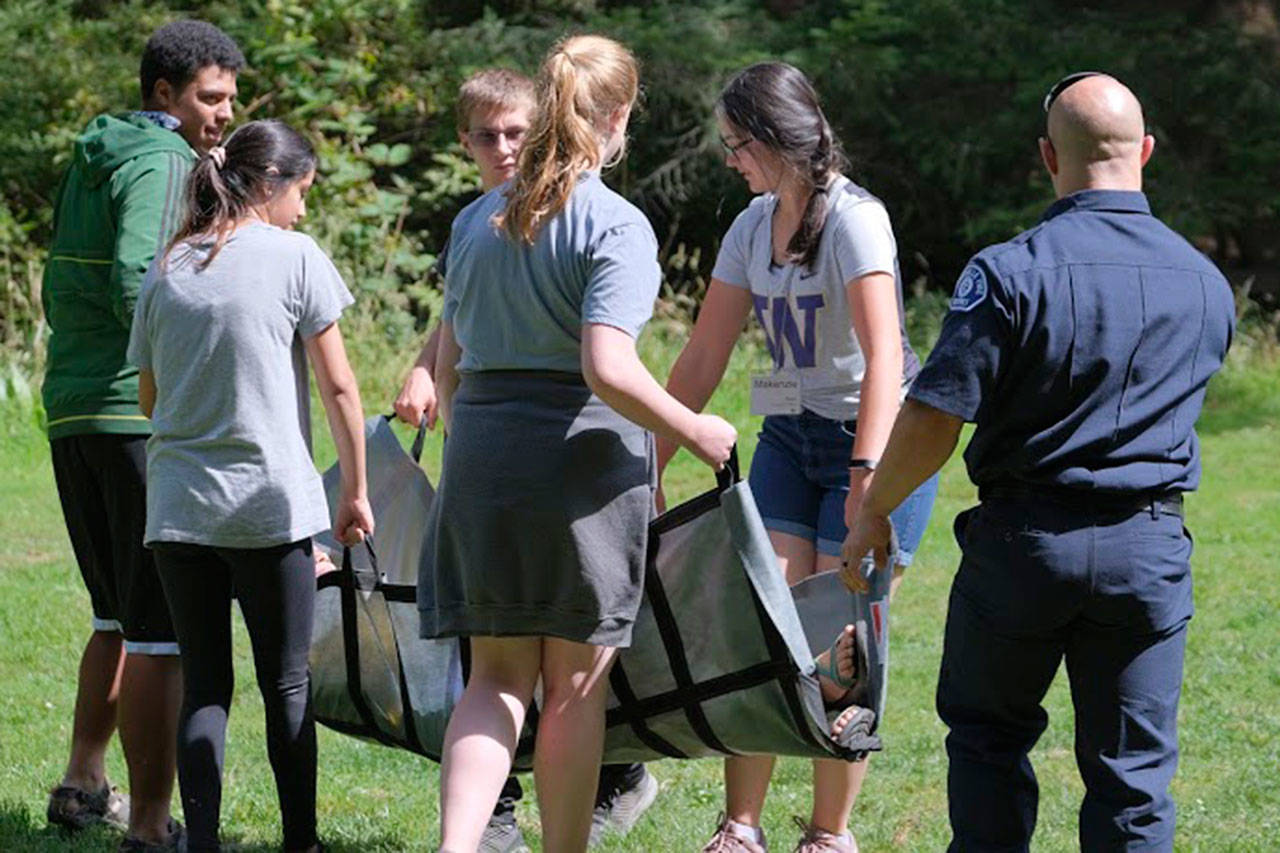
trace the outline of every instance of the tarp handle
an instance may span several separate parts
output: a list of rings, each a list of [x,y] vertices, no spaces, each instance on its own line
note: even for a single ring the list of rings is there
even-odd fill
[[[353,586],[367,592],[373,591],[382,579],[378,566],[378,560],[374,548],[372,535],[366,535],[363,542],[368,553],[372,572],[372,580],[362,584],[360,577],[369,573],[355,570],[352,564],[351,546],[343,545],[341,571],[351,578]]]
[[[731,449],[729,458],[725,464],[716,474],[719,491],[726,491],[741,480],[736,443]]]
[[[410,450],[410,455],[415,463],[420,463],[426,435],[427,427],[426,416],[425,413],[418,427],[416,435]],[[381,416],[389,423],[393,422],[397,416],[393,413],[389,413]]]

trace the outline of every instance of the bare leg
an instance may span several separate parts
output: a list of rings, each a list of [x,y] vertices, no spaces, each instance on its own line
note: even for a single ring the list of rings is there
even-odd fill
[[[726,814],[731,821],[758,828],[775,761],[774,756],[737,756],[725,759]],[[769,537],[789,586],[793,585],[810,576],[814,570],[816,552],[812,542],[794,535],[770,531]]]
[[[160,842],[168,838],[169,809],[175,778],[178,718],[182,700],[181,659],[175,655],[127,654],[124,663],[119,702],[119,728],[121,743],[129,769],[129,788],[131,803],[129,834],[145,841]]]
[[[80,661],[70,755],[67,767],[61,784],[93,792],[99,791],[105,783],[105,752],[116,727],[117,707],[122,669],[124,664],[123,639],[120,633],[112,631],[94,631],[87,642]]]
[[[615,658],[616,649],[578,643],[549,637],[543,639],[543,708],[539,720],[534,769],[542,827],[543,849],[549,853],[579,853],[587,847],[602,752],[608,672]]]
[[[441,791],[442,852],[467,853],[475,850],[509,772],[516,745],[539,673],[542,656],[542,637],[501,638],[472,637],[471,673],[466,689],[450,717],[442,750]]]

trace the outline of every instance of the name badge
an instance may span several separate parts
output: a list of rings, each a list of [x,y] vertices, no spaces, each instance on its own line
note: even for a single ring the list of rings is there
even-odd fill
[[[766,373],[752,375],[751,398],[751,415],[791,415],[798,414],[802,411],[800,382],[798,377],[775,373]]]

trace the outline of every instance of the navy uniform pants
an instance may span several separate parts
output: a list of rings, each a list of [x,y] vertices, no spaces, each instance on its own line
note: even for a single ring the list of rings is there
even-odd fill
[[[1038,786],[1028,755],[1049,719],[1041,703],[1064,657],[1076,718],[1075,753],[1086,791],[1078,816],[1081,850],[1171,851],[1176,811],[1168,790],[1178,758],[1176,723],[1187,625],[1192,613],[1191,541],[1182,524],[1180,508],[1169,504],[1083,507],[1025,495],[993,497],[956,517],[955,532],[964,555],[951,592],[937,699],[938,713],[947,726],[948,786],[953,851],[1027,851],[1037,818]]]

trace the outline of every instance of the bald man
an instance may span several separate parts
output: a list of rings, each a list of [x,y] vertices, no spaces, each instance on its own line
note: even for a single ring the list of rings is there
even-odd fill
[[[1142,188],[1142,169],[1154,150],[1138,101],[1126,86],[1104,73],[1064,77],[1046,96],[1047,132],[1038,145],[1058,198],[1035,228],[976,254],[961,273],[937,345],[914,384],[844,547],[848,567],[870,549],[884,562],[891,510],[950,457],[965,421],[977,424],[964,458],[981,503],[957,516],[953,529],[963,554],[950,597],[937,695],[937,710],[947,727],[949,810],[955,851],[1028,851],[1036,820],[1038,789],[1028,754],[1047,725],[1043,698],[1064,658],[1075,710],[1077,763],[1087,791],[1078,816],[1082,850],[1172,850],[1175,806],[1167,790],[1178,760],[1176,721],[1187,625],[1192,613],[1189,536],[1183,525],[1181,494],[1198,486],[1200,463],[1195,427],[1208,381],[1222,364],[1233,330],[1233,298],[1227,282],[1208,260],[1152,216]],[[865,580],[846,568],[846,584],[860,589]]]

